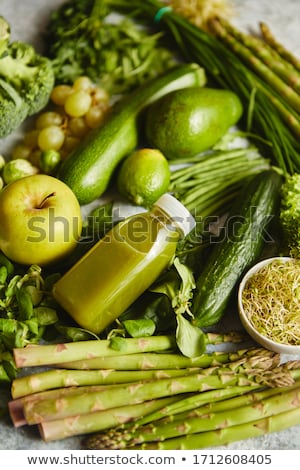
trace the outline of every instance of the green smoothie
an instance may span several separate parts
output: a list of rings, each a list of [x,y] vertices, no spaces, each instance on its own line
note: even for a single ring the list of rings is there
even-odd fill
[[[80,326],[93,332],[100,333],[122,313],[148,288],[169,265],[175,253],[177,243],[182,233],[180,229],[159,207],[155,206],[151,212],[142,213],[128,218],[117,225],[76,263],[54,286],[53,295],[59,303],[73,318]]]

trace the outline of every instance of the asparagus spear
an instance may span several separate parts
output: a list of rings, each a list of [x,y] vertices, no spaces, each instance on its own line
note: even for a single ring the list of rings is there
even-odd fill
[[[124,449],[145,442],[160,441],[164,441],[171,438],[215,430],[250,422],[258,419],[265,418],[288,411],[299,406],[300,394],[300,389],[298,384],[298,388],[276,394],[271,390],[262,391],[260,400],[250,404],[234,408],[233,404],[229,414],[228,409],[217,412],[207,412],[202,415],[194,417],[186,417],[186,419],[180,419],[167,423],[157,422],[138,428],[132,432],[128,430],[117,432],[106,441],[106,448],[111,449]]]
[[[156,411],[136,420],[132,423],[128,423],[109,430],[105,433],[98,433],[87,437],[84,441],[85,448],[105,448],[118,440],[122,441],[124,445],[125,440],[132,439],[134,435],[139,436],[143,431],[143,429],[150,429],[143,425],[153,426],[159,430],[162,425],[162,432],[158,432],[159,436],[162,434],[165,423],[170,423],[172,430],[177,424],[180,428],[180,424],[184,420],[188,420],[193,417],[198,417],[206,419],[209,414],[221,411],[228,413],[228,410],[234,410],[242,406],[256,403],[260,409],[260,401],[265,398],[284,393],[292,390],[299,389],[300,383],[300,369],[296,369],[291,371],[296,383],[287,387],[268,388],[264,390],[260,390],[260,385],[230,387],[223,389],[203,392],[177,400],[161,409]]]
[[[80,408],[82,414],[89,413],[93,411],[108,409],[126,405],[140,403],[147,400],[180,394],[239,385],[253,385],[258,384],[276,386],[280,383],[285,385],[293,382],[292,376],[289,371],[282,367],[269,370],[259,369],[257,363],[254,368],[245,363],[239,366],[230,364],[220,367],[204,369],[199,373],[180,377],[129,383],[105,390],[86,392],[79,396],[70,396],[62,400],[56,400],[50,399],[35,401],[25,399],[23,409],[27,424],[35,424],[43,421],[64,418],[77,415]]]
[[[263,22],[260,22],[260,28],[263,38],[267,44],[269,44],[273,50],[277,51],[279,55],[280,55],[287,61],[292,64],[292,66],[296,68],[296,70],[300,71],[300,60],[296,57],[288,50],[275,38],[267,24]]]
[[[150,413],[173,402],[177,398],[171,397],[166,397],[137,404],[101,411],[96,411],[83,415],[78,415],[74,417],[43,422],[38,425],[39,431],[43,439],[48,442],[50,441],[62,439],[77,435],[92,433],[102,431],[113,427],[118,426],[122,423],[127,423],[141,416],[145,413]]]
[[[300,75],[298,70],[294,68],[290,62],[284,59],[274,50],[258,38],[241,32],[231,24],[223,18],[220,18],[218,21],[225,30],[235,38],[238,42],[242,44],[263,61],[267,67],[280,77],[292,88],[299,94],[300,89]]]
[[[269,433],[281,431],[287,428],[300,424],[300,408],[297,407],[291,410],[271,416],[253,421],[226,427],[220,429],[192,434],[188,434],[182,438],[182,436],[168,439],[161,442],[146,443],[130,447],[130,450],[191,450],[207,448],[224,445],[234,442],[264,435]]]
[[[217,34],[227,45],[231,47],[233,51],[249,64],[257,74],[258,74],[278,92],[279,96],[282,96],[287,103],[298,113],[300,113],[300,95],[295,91],[273,72],[271,68],[263,63],[259,58],[254,56],[250,50],[233,35],[231,34],[234,30],[232,26],[228,31],[227,24],[223,20],[214,18],[211,22],[211,27],[215,34]],[[244,38],[241,34],[236,33],[239,37],[239,39]]]
[[[107,357],[143,353],[151,351],[159,352],[164,351],[172,351],[176,349],[176,341],[174,336],[162,335],[160,336],[154,336],[138,338],[127,338],[117,337],[110,340],[95,340],[49,345],[29,345],[24,348],[15,348],[13,351],[15,362],[17,367],[29,367],[43,365],[56,365],[68,362],[73,362],[81,360],[87,360],[98,357]],[[215,344],[223,342],[237,342],[241,341],[245,338],[243,334],[238,332],[218,333],[220,334],[208,333],[206,337],[207,344]]]
[[[37,345],[29,345],[24,348],[15,348],[13,351],[15,362],[17,367],[29,367],[41,365],[48,365],[57,364],[68,361],[87,359],[100,356],[114,356],[122,354],[131,354],[152,351],[162,351],[171,350],[176,347],[176,343],[174,337],[165,335],[166,336],[154,336],[142,338],[119,338],[121,350],[113,347],[112,340],[95,340],[65,343],[61,344]]]
[[[192,358],[185,357],[181,354],[153,353],[142,354],[122,355],[111,357],[102,357],[80,361],[75,361],[61,364],[64,368],[71,369],[104,369],[127,370],[138,370],[159,369],[164,370],[177,368],[178,369],[194,367],[199,367],[203,368],[220,365],[230,361],[245,360],[249,357],[256,356],[262,357],[263,354],[266,361],[274,361],[275,357],[274,353],[258,348],[246,349],[230,352],[217,351],[209,353],[205,353],[200,356]]]
[[[67,387],[98,385],[106,385],[122,383],[126,383],[157,378],[170,377],[175,377],[197,372],[200,368],[190,368],[192,369],[140,370],[127,370],[117,371],[108,369],[90,370],[79,370],[55,369],[41,372],[17,378],[12,382],[11,391],[12,398],[15,399],[23,396],[27,396],[38,392]]]

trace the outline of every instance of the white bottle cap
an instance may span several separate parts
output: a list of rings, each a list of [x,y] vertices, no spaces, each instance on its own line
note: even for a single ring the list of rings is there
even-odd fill
[[[194,218],[191,214],[182,203],[178,201],[175,197],[168,193],[166,193],[159,198],[154,204],[154,206],[157,206],[163,210],[175,223],[179,227],[182,232],[184,236],[188,235],[195,226],[196,222]]]

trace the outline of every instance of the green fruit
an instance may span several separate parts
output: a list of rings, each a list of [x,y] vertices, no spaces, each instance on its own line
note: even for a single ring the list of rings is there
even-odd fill
[[[146,136],[150,145],[160,149],[167,158],[172,159],[190,158],[210,148],[228,131],[230,127],[237,123],[242,114],[242,105],[238,96],[233,92],[229,90],[198,87],[177,90],[166,95],[147,108],[145,128]]]
[[[117,179],[117,184],[120,194],[134,204],[149,208],[163,194],[168,191],[170,180],[170,171],[168,162],[164,156],[159,150],[144,148],[134,152],[125,159],[119,171]]]

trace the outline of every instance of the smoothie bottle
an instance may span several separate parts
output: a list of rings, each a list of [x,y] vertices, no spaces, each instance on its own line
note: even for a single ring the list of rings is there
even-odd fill
[[[176,251],[176,245],[180,238],[186,236],[195,225],[195,221],[187,209],[175,198],[169,194],[165,194],[154,204],[152,210],[131,216],[120,222],[116,225],[98,242],[54,285],[53,294],[58,302],[80,326],[95,333],[100,333],[131,305],[159,276],[170,264]]]

